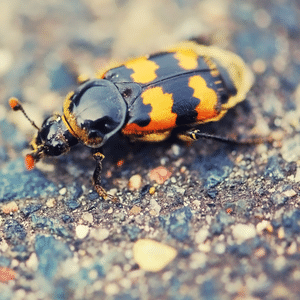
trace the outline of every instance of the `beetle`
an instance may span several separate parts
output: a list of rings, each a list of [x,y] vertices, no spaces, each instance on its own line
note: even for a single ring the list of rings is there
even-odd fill
[[[98,73],[95,79],[85,80],[72,92],[67,95],[63,105],[63,115],[55,114],[45,119],[40,129],[27,115],[22,106],[15,97],[10,99],[10,105],[15,110],[21,110],[31,123],[38,131],[31,143],[32,153],[26,155],[25,159],[26,169],[31,170],[40,159],[46,156],[56,156],[66,153],[74,144],[81,143],[91,148],[96,162],[96,166],[93,176],[94,187],[100,196],[105,199],[109,196],[101,185],[101,172],[104,156],[101,152],[101,148],[109,138],[119,132],[135,141],[158,142],[167,139],[175,127],[180,139],[186,141],[194,141],[202,137],[210,137],[225,141],[231,140],[202,133],[196,127],[201,124],[220,120],[231,107],[244,100],[254,81],[253,74],[241,58],[234,53],[211,46],[205,46],[190,42],[184,42],[165,51],[154,54],[133,59]]]

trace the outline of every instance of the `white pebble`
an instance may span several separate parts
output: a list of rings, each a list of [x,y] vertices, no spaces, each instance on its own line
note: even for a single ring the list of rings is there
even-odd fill
[[[201,252],[196,252],[191,255],[190,268],[192,269],[196,269],[205,267],[207,260],[207,255],[205,253]]]
[[[150,201],[150,205],[151,209],[153,209],[158,215],[161,209],[161,206],[159,205],[155,199],[151,198]]]
[[[264,220],[260,222],[256,225],[256,230],[259,235],[261,235],[264,230],[270,225],[270,222],[266,220]]]
[[[134,259],[141,269],[153,272],[157,272],[161,270],[171,262],[175,258],[177,254],[177,250],[170,246],[158,242],[150,239],[141,239],[136,242],[133,247],[133,253]]]
[[[196,233],[195,238],[196,243],[200,244],[204,242],[207,238],[209,234],[209,232],[207,228],[202,228]]]
[[[245,225],[247,224],[236,224],[238,225],[234,225],[232,229],[232,233],[235,239],[242,241],[253,238],[256,236],[256,232],[255,227],[253,224]]]
[[[65,195],[67,190],[65,186],[64,188],[60,189],[59,192],[60,195]]]
[[[225,244],[221,243],[219,243],[215,245],[214,252],[219,255],[224,254],[226,249],[226,248]]]
[[[85,212],[84,212],[82,216],[82,218],[85,222],[86,221],[90,223],[93,223],[93,215],[91,213]]]
[[[102,241],[108,238],[109,236],[109,230],[104,228],[101,228],[97,229],[92,229],[91,231],[91,235],[89,235],[98,241]]]
[[[78,225],[76,228],[76,234],[77,238],[82,239],[83,239],[88,235],[89,231],[89,227],[85,225]]]
[[[36,254],[34,253],[32,253],[29,258],[26,262],[26,266],[30,269],[33,270],[37,270],[38,264],[38,259]]]
[[[108,295],[114,295],[118,294],[119,290],[119,288],[117,284],[113,283],[110,283],[106,285],[105,288],[105,293]]]

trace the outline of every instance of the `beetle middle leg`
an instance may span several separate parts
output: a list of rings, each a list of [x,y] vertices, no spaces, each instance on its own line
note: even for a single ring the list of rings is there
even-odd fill
[[[96,167],[93,176],[93,182],[95,189],[99,195],[101,197],[105,200],[110,200],[114,202],[117,202],[117,198],[107,193],[105,189],[101,186],[101,176],[102,166],[102,162],[105,157],[101,152],[97,151],[98,152],[93,153],[93,158],[94,158],[96,162]]]

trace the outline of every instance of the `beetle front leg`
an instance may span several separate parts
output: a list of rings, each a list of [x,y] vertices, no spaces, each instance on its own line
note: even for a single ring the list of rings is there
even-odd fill
[[[98,151],[98,152],[93,153],[93,158],[94,158],[96,162],[96,167],[93,176],[93,183],[96,190],[100,197],[101,197],[105,200],[109,199],[115,202],[117,201],[117,198],[113,196],[108,194],[105,189],[101,186],[101,176],[102,166],[102,162],[105,157],[103,154]]]
[[[102,165],[102,161],[105,157],[102,153],[98,152],[94,153],[93,154],[93,158],[94,158],[96,162],[96,167],[93,176],[93,183],[96,190],[100,197],[101,196],[105,201],[107,198],[107,193],[103,187],[101,185],[101,177]]]

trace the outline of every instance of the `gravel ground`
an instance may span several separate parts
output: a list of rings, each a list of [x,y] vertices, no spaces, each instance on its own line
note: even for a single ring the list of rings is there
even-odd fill
[[[300,79],[300,3],[296,0],[247,1],[243,0],[172,0],[157,1],[137,0],[101,0],[34,1],[4,0],[0,3],[0,279],[0,299],[115,299],[119,300],[146,299],[188,300],[193,299],[300,299],[300,188]],[[92,75],[111,61],[154,52],[180,41],[192,38],[233,51],[242,57],[255,73],[256,81],[246,100],[234,108],[219,122],[203,126],[201,130],[224,136],[271,136],[275,142],[252,146],[231,146],[208,140],[202,140],[189,147],[175,140],[157,144],[131,144],[119,137],[113,138],[104,148],[103,186],[118,197],[119,203],[104,201],[93,190],[91,181],[94,165],[89,149],[78,146],[67,155],[38,163],[36,169],[30,172],[25,170],[23,160],[35,131],[20,113],[11,112],[7,103],[9,96],[18,96],[32,119],[39,125],[47,115],[60,110],[66,93],[75,87],[77,73]]]

